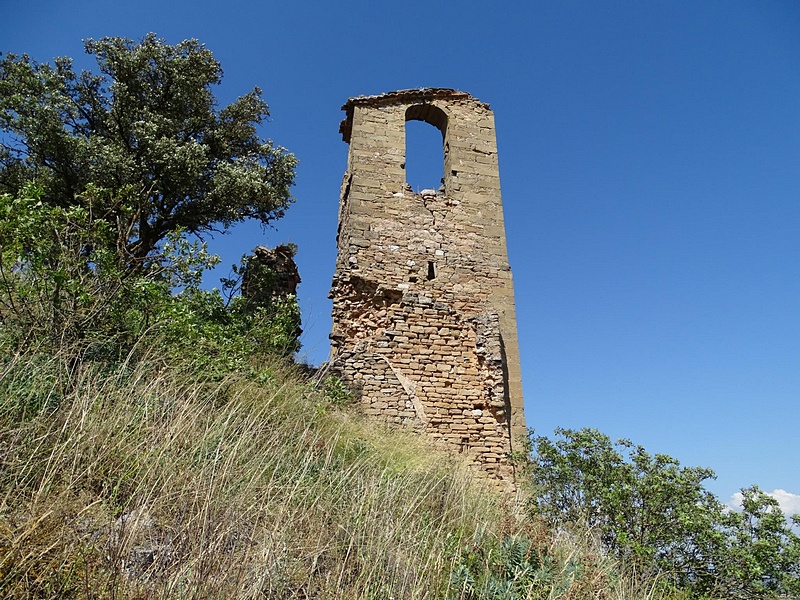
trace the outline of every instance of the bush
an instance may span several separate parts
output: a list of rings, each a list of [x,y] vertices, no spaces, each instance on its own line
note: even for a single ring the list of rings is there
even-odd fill
[[[556,441],[531,435],[533,455],[531,512],[554,527],[593,532],[605,550],[639,578],[640,582],[657,581],[663,589],[683,590],[696,598],[707,594],[730,598],[755,598],[797,594],[800,589],[800,538],[791,529],[775,501],[755,487],[744,490],[744,510],[740,513],[730,511],[704,488],[704,482],[715,476],[712,470],[695,467],[681,467],[676,459],[663,454],[652,455],[626,439],[612,443],[608,437],[591,428],[577,431],[558,429]]]

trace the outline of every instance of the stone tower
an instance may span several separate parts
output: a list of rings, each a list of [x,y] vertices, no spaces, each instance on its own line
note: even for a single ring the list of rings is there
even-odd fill
[[[508,262],[500,190],[494,118],[489,106],[462,91],[424,88],[349,99],[342,109],[347,113],[339,128],[349,147],[348,163],[341,190],[337,241],[338,257],[330,296],[333,301],[332,366],[357,391],[366,413],[387,421],[417,427],[456,452],[466,453],[480,475],[513,485],[513,471],[506,458],[526,433],[525,428],[512,276]],[[426,121],[442,132],[445,171],[441,189],[414,193],[405,178],[405,123],[410,120]]]

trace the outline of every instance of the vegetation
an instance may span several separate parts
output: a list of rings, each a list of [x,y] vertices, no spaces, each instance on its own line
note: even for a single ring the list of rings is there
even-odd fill
[[[4,361],[0,375],[0,462],[0,596],[11,598],[173,598],[177,597],[272,598],[613,598],[614,564],[578,540],[549,538],[545,530],[512,518],[493,492],[480,489],[456,462],[426,447],[416,436],[386,430],[338,406],[345,402],[336,384],[318,385],[279,361],[253,365],[262,375],[260,382],[233,373],[214,381],[187,374],[181,365],[165,364],[158,349],[115,365],[85,361],[75,367],[70,356],[25,355]],[[480,591],[488,580],[495,591],[519,570],[536,563],[537,574],[518,575],[513,594],[487,595]]]
[[[266,293],[260,302],[243,301],[233,281],[224,294],[199,290],[201,273],[220,259],[208,253],[201,236],[253,217],[265,224],[280,216],[289,204],[296,160],[290,153],[258,137],[256,129],[269,113],[258,88],[219,111],[211,87],[221,80],[221,67],[208,50],[192,39],[171,47],[151,34],[138,43],[117,37],[85,42],[87,52],[96,57],[102,75],[74,72],[70,59],[56,59],[54,66],[34,63],[28,56],[5,55],[0,64],[0,305],[6,350],[38,344],[75,350],[75,342],[82,341],[81,351],[127,351],[145,334],[171,339],[173,352],[193,352],[197,358],[210,354],[228,354],[231,367],[246,355],[266,350],[290,355],[298,348],[299,310],[294,298],[277,298]]]
[[[34,63],[28,56],[8,54],[0,60],[0,126],[6,135],[0,138],[0,190],[15,196],[28,181],[36,181],[42,190],[40,199],[45,205],[67,209],[78,206],[106,224],[119,265],[126,271],[146,269],[160,244],[174,231],[200,235],[252,217],[264,223],[281,216],[289,204],[296,160],[290,153],[258,137],[256,128],[270,114],[258,87],[219,111],[211,87],[221,81],[222,69],[209,50],[193,39],[171,46],[150,33],[139,43],[118,37],[85,41],[85,50],[95,57],[102,75],[73,71],[71,59],[57,58],[54,65]]]
[[[643,582],[658,580],[660,588],[684,593],[691,597],[735,598],[796,597],[800,594],[800,538],[790,527],[775,500],[754,486],[743,490],[742,512],[731,511],[703,487],[703,482],[715,476],[710,469],[680,466],[677,460],[662,454],[652,455],[625,439],[613,444],[608,437],[594,430],[585,429],[580,431],[558,430],[556,440],[540,437],[532,437],[535,466],[532,471],[534,486],[533,512],[555,527],[572,527],[593,533],[603,550],[622,563]],[[793,522],[800,525],[800,517],[794,516]]]

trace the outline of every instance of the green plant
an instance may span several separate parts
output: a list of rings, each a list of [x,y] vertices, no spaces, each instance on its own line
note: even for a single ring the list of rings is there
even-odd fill
[[[108,249],[114,239],[108,224],[81,207],[52,207],[40,202],[41,189],[32,184],[25,187],[22,199],[0,193],[0,320],[0,346],[8,353],[33,346],[77,350],[76,359],[108,360],[120,359],[144,337],[160,340],[166,358],[220,375],[235,369],[248,371],[251,357],[267,354],[290,356],[299,348],[300,312],[295,296],[271,296],[259,305],[236,295],[227,301],[219,290],[200,290],[201,274],[220,260],[208,252],[204,241],[189,242],[181,229],[170,233],[144,272],[130,273],[119,265],[115,253]],[[103,194],[102,190],[93,189],[93,194]]]
[[[269,302],[245,302],[240,295],[223,301],[221,292],[200,290],[202,273],[219,262],[200,237],[251,217],[266,223],[281,216],[289,204],[296,160],[291,154],[258,136],[256,129],[269,113],[258,88],[219,110],[211,88],[221,80],[221,67],[206,48],[193,39],[171,46],[150,33],[137,43],[118,37],[85,42],[86,51],[96,57],[102,75],[74,72],[69,58],[56,59],[53,66],[9,53],[0,59],[0,250],[0,351],[11,353],[33,346],[76,352],[74,360],[122,360],[143,338],[158,339],[166,357],[218,374],[249,364],[252,357],[268,352],[290,357],[299,347],[300,315],[296,298],[268,294]]]
[[[349,405],[353,400],[353,394],[341,378],[335,375],[329,375],[324,378],[322,387],[324,396],[330,405],[339,408]]]
[[[49,205],[42,200],[43,190],[38,184],[30,183],[23,188],[19,197],[0,193],[0,321],[7,336],[11,335],[15,344],[28,344],[37,339],[45,339],[49,344],[59,346],[64,339],[80,339],[93,324],[106,318],[114,309],[109,302],[125,283],[113,252],[108,249],[113,243],[113,234],[107,221],[95,217],[92,212],[81,206],[62,207]],[[87,195],[101,192],[92,188]]]
[[[542,597],[554,575],[552,558],[548,556],[538,556],[537,550],[525,536],[505,536],[499,541],[479,532],[475,539],[461,554],[458,564],[452,574],[448,598],[463,600],[513,600],[525,598]]]
[[[137,43],[119,36],[85,41],[85,51],[96,58],[101,75],[74,72],[70,58],[56,58],[53,65],[36,63],[26,55],[7,54],[0,59],[0,179],[0,191],[16,196],[27,181],[37,181],[42,191],[39,200],[48,207],[80,207],[107,224],[114,241],[101,247],[112,250],[126,271],[144,269],[169,233],[181,230],[198,236],[252,217],[266,223],[281,216],[290,203],[296,158],[257,134],[257,127],[270,114],[258,88],[219,110],[211,87],[221,82],[222,70],[210,51],[194,39],[170,45],[151,33]],[[109,195],[85,194],[92,187],[116,191]]]
[[[737,598],[766,597],[770,594],[795,593],[800,583],[800,538],[792,532],[776,502],[755,488],[745,490],[745,504],[743,513],[729,512],[702,483],[715,475],[710,469],[680,466],[677,460],[664,454],[652,455],[626,439],[612,443],[608,437],[591,428],[577,431],[558,429],[556,440],[532,436],[533,459],[531,512],[554,526],[594,532],[606,552],[622,563],[642,584],[657,580],[661,589],[682,590],[697,598],[706,594]]]
[[[770,597],[783,596],[800,597],[800,537],[789,527],[777,501],[763,492],[756,485],[742,490],[742,510],[729,512],[723,521],[727,534],[727,544],[725,553],[718,565],[720,583],[719,587],[729,598]],[[796,527],[800,523],[800,516],[794,515],[791,520]]]

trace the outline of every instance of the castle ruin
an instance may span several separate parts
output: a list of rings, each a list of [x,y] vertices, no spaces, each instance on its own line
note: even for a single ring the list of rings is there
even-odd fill
[[[419,428],[451,450],[465,454],[482,477],[513,486],[513,468],[507,457],[526,433],[524,415],[512,276],[508,262],[501,199],[494,119],[490,107],[462,91],[424,88],[349,99],[342,109],[347,113],[339,128],[350,149],[340,197],[337,263],[330,296],[333,301],[332,366],[357,393],[366,413],[385,421]],[[426,121],[442,132],[445,171],[441,189],[414,193],[405,178],[405,125],[410,120]]]

